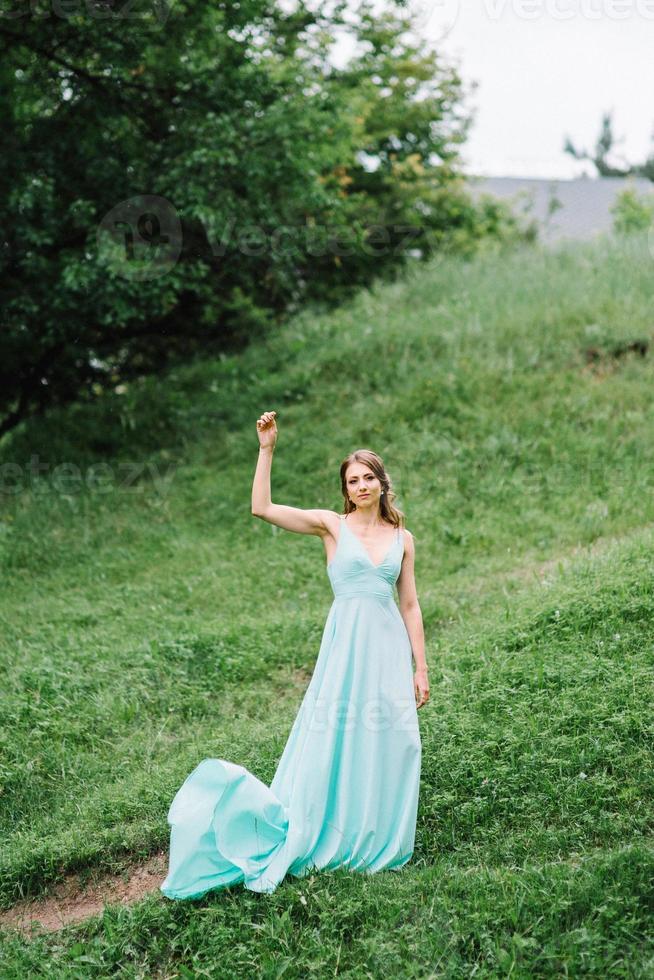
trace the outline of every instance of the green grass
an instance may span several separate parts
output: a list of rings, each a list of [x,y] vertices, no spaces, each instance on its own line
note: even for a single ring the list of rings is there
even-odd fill
[[[426,632],[432,703],[420,712],[423,764],[415,856],[404,870],[367,877],[332,871],[285,881],[271,897],[236,887],[184,905],[155,896],[57,935],[29,940],[5,934],[0,976],[218,977],[237,976],[654,977],[654,721],[654,493],[654,354],[613,358],[610,351],[619,341],[654,337],[651,302],[654,267],[645,236],[589,244],[437,260],[390,285],[376,285],[336,312],[306,311],[243,354],[193,364],[90,405],[54,413],[7,439],[0,462],[18,464],[23,490],[0,495],[2,725],[0,729],[0,904],[42,893],[68,869],[112,868],[168,845],[167,806],[184,777],[206,755],[229,758],[270,781],[314,664],[331,595],[320,540],[286,533],[250,516],[250,490],[257,455],[256,418],[266,408],[278,411],[279,439],[273,466],[273,500],[303,507],[341,507],[337,468],[346,452],[361,446],[382,454],[417,543],[416,575]],[[108,463],[104,485],[89,489],[91,466]],[[66,462],[74,478],[57,486],[52,467]],[[604,353],[596,370],[589,370],[584,351],[592,346]],[[29,477],[25,465],[37,455],[43,475]],[[124,485],[129,465],[142,471],[133,487]]]

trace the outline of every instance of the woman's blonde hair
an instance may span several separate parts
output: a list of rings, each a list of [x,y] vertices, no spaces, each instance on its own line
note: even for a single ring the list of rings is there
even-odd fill
[[[393,489],[391,479],[380,456],[371,450],[365,449],[359,449],[349,454],[342,462],[340,468],[341,488],[344,499],[344,515],[356,510],[356,506],[349,498],[346,485],[346,474],[351,463],[358,462],[368,466],[379,480],[383,491],[380,501],[380,511],[382,519],[397,527],[403,527],[405,522],[404,514],[393,503],[396,495]]]

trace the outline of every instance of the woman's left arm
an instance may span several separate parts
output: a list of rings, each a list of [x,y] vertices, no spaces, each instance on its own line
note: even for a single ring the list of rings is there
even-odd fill
[[[404,528],[405,548],[401,571],[397,581],[397,585],[399,600],[399,607],[410,641],[415,664],[415,680],[416,694],[419,701],[418,708],[429,698],[428,669],[425,656],[424,626],[415,583],[415,544],[412,534]]]

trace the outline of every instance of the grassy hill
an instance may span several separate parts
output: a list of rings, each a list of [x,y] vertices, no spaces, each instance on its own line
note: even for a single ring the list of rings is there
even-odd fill
[[[420,712],[423,766],[415,857],[401,875],[324,872],[302,881],[289,877],[272,896],[258,896],[239,887],[182,905],[154,895],[131,909],[109,908],[102,919],[33,941],[5,935],[0,961],[3,976],[448,976],[654,976],[653,734],[654,618],[654,348],[628,349],[633,340],[654,341],[652,257],[644,237],[435,261],[394,283],[375,286],[337,312],[306,311],[243,354],[196,363],[89,405],[63,410],[12,435],[0,456],[0,667],[3,677],[0,773],[0,902],[5,909],[24,895],[39,895],[71,868],[114,868],[168,845],[167,808],[179,784],[203,756],[238,761],[269,783],[311,673],[331,596],[320,539],[285,532],[250,516],[250,491],[258,449],[255,422],[262,410],[277,410],[279,438],[273,466],[273,501],[341,510],[338,467],[346,452],[366,446],[382,454],[417,544],[416,577],[426,631],[432,702]]]

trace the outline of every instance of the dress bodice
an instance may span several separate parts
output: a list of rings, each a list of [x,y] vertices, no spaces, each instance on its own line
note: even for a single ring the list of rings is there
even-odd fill
[[[358,537],[348,526],[344,515],[340,515],[340,530],[335,554],[327,569],[335,597],[363,596],[367,595],[382,598],[392,598],[394,585],[400,572],[404,551],[404,541],[402,528],[397,528],[391,544],[383,560],[377,565],[372,562],[365,547]]]

